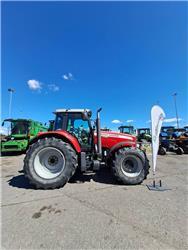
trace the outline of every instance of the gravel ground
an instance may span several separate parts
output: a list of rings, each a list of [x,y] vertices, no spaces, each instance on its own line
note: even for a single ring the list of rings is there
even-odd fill
[[[2,194],[1,208],[2,220],[2,249],[184,249],[188,249],[187,190],[187,177],[188,155],[180,155],[168,154],[167,156],[158,156],[158,167],[156,176],[156,180],[161,179],[164,187],[169,189],[163,192],[149,191],[146,185],[152,182],[153,176],[150,174],[143,184],[135,186],[130,186],[118,185],[113,179],[108,169],[103,169],[96,174],[89,173],[78,176],[74,182],[69,183],[63,188],[55,190],[35,190],[27,181],[22,173],[23,163],[23,155],[15,156],[1,157],[1,172]]]

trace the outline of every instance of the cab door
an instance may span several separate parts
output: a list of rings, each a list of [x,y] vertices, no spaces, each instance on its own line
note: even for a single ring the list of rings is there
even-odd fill
[[[73,114],[69,113],[67,119],[67,131],[77,138],[78,141],[81,147],[82,151],[91,151],[92,147],[93,138],[91,126],[89,122],[89,120],[83,120],[81,114]]]

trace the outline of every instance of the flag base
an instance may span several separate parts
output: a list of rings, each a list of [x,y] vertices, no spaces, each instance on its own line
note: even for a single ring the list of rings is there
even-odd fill
[[[162,185],[162,181],[160,179],[158,184],[156,184],[155,180],[153,180],[153,184],[150,184],[146,185],[149,190],[152,191],[166,191],[171,190],[171,189],[163,187]]]

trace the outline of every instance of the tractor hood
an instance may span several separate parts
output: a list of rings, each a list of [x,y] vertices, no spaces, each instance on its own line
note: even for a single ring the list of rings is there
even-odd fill
[[[129,134],[121,133],[114,131],[101,131],[101,134],[102,148],[106,148],[110,149],[110,148],[114,147],[114,146],[122,143],[128,146],[136,147],[136,136],[131,135]],[[95,132],[94,137],[94,141],[96,145],[97,142],[97,135]]]
[[[136,136],[128,134],[118,132],[114,131],[101,131],[101,136],[107,138],[118,138],[126,140],[134,141],[136,140]]]
[[[26,134],[12,134],[6,137],[9,139],[11,139],[18,140],[27,139],[28,137],[28,135]]]

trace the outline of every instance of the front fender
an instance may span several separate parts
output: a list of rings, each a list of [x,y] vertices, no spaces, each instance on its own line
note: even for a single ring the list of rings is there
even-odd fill
[[[65,131],[61,131],[62,130],[58,131],[55,131],[41,132],[35,137],[30,140],[29,145],[30,145],[36,142],[37,140],[42,139],[47,137],[50,138],[48,137],[53,137],[61,139],[66,142],[71,144],[71,146],[75,149],[77,153],[80,153],[81,152],[81,148],[79,143],[77,139],[69,133]]]
[[[130,147],[136,148],[136,146],[135,142],[132,142],[129,141],[125,142],[121,142],[113,146],[108,153],[107,158],[108,160],[114,152],[122,148],[127,147],[132,148]]]

